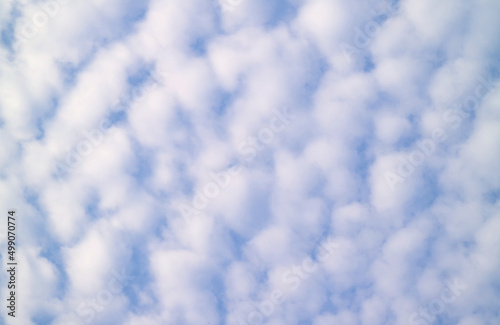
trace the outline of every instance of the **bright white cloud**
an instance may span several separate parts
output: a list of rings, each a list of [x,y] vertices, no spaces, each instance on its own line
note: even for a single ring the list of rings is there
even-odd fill
[[[230,324],[410,324],[496,324],[499,296],[499,231],[500,163],[499,5],[495,0],[469,2],[414,0],[392,1],[263,0],[111,1],[1,1],[0,6],[0,140],[0,206],[19,213],[20,324]],[[7,250],[7,233],[1,228],[0,255]],[[323,261],[321,249],[334,242],[336,247]],[[4,308],[0,317],[4,323],[9,320]],[[6,283],[7,272],[0,273],[1,283]],[[5,298],[9,290],[3,285],[0,291]]]

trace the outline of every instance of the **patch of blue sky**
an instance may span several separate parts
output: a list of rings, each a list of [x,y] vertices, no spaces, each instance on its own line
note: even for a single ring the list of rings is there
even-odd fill
[[[315,94],[321,85],[323,78],[328,71],[330,67],[328,62],[317,52],[317,49],[311,49],[311,53],[306,64],[307,68],[309,74],[304,80],[300,89],[295,89],[293,95],[293,100],[294,104],[301,110],[308,111],[312,108],[313,103]]]
[[[416,60],[425,62],[429,65],[432,70],[435,70],[440,68],[445,64],[447,59],[446,54],[443,50],[439,49],[432,49],[426,51],[415,58]]]
[[[409,130],[407,130],[402,134],[401,134],[399,138],[394,145],[394,148],[398,151],[403,152],[406,150],[412,150],[418,148],[417,143],[422,140],[423,140],[422,136],[419,130],[420,129],[419,120],[414,114],[410,114],[401,117],[406,119],[410,126]]]
[[[92,61],[94,57],[95,51],[91,54],[84,57],[82,61],[76,62],[66,62],[62,61],[56,62],[64,82],[64,86],[66,89],[70,89],[75,86],[80,72],[84,70]]]
[[[454,317],[448,313],[446,312],[453,307],[446,304],[442,304],[444,305],[443,310],[442,312],[437,314],[431,318],[429,318],[433,320],[429,322],[427,322],[425,317],[421,316],[421,317],[417,319],[421,322],[426,322],[422,324],[448,325],[451,324],[455,324],[461,320],[457,317]],[[423,306],[420,308],[424,308],[428,311],[429,311],[430,305],[430,300],[428,304],[428,305]],[[439,296],[435,298],[439,298]]]
[[[329,313],[335,316],[340,311],[344,310],[346,307],[350,307],[350,310],[354,312],[359,312],[358,308],[359,304],[356,300],[360,294],[358,288],[352,288],[347,290],[341,291],[337,288],[332,285],[330,285],[325,288],[325,294],[331,299],[325,300],[318,314],[323,313]],[[303,319],[305,320],[301,320],[303,324],[307,324],[307,320]],[[306,282],[302,285],[308,285],[308,283]],[[310,281],[309,278],[304,281]],[[340,303],[336,302],[340,299]],[[311,276],[315,276],[314,274]],[[334,297],[334,299],[331,298]]]
[[[494,204],[498,202],[500,198],[500,189],[494,189],[496,190],[491,190],[486,192],[483,196],[486,201],[491,204]]]
[[[165,239],[167,228],[168,230],[169,224],[168,219],[172,217],[178,213],[178,211],[173,211],[172,215],[171,213],[170,215],[170,210],[167,215],[163,214],[159,216],[160,217],[156,219],[154,228],[152,232],[152,238],[153,238]]]
[[[357,187],[358,191],[356,192],[355,199],[360,202],[366,203],[370,202],[371,193],[370,189],[367,185],[369,184],[370,178],[370,168],[371,164],[375,161],[372,157],[367,157],[364,163],[355,164],[357,165],[354,168],[354,176],[353,182],[358,182],[359,186]]]
[[[152,164],[154,160],[154,151],[143,146],[135,140],[131,140],[131,144],[135,155],[133,159],[133,164],[129,167],[131,168],[130,173],[141,186],[143,185],[143,181],[148,177],[152,175],[153,171],[152,168]]]
[[[225,303],[225,299],[226,290],[224,280],[225,276],[225,272],[220,272],[222,273],[215,274],[209,278],[205,280],[207,285],[206,286],[209,292],[213,294],[216,306],[216,310],[221,318],[228,314],[228,309]]]
[[[408,177],[411,178],[418,178],[420,184],[418,186],[411,198],[405,202],[406,211],[411,211],[411,213],[405,213],[406,218],[411,219],[413,214],[425,211],[435,202],[436,198],[440,195],[441,191],[439,184],[438,173],[434,170],[430,168],[426,168],[425,166],[418,166],[417,169],[421,168],[421,171],[417,171],[413,174]]]
[[[368,106],[369,108],[374,110],[378,110],[385,107],[397,107],[401,105],[402,104],[400,100],[389,93],[384,91],[380,91],[377,93],[377,97],[374,103]]]
[[[241,214],[241,219],[247,220],[246,229],[246,235],[242,236],[249,239],[262,229],[268,224],[272,214],[270,208],[270,189],[265,186],[258,186],[257,184],[253,184],[251,192],[248,196],[248,199],[245,205],[245,209]]]
[[[89,220],[96,220],[102,217],[102,212],[99,207],[100,201],[100,197],[97,193],[93,191],[90,195],[90,198],[87,200],[89,201],[86,206],[85,211],[86,215],[91,219]]]
[[[6,46],[12,54],[14,45],[17,40],[17,37],[15,29],[17,21],[21,16],[22,14],[18,7],[17,2],[12,8],[10,15],[9,20],[5,28],[1,30],[1,40],[2,44]]]
[[[500,45],[499,47],[492,56],[495,58],[489,64],[487,68],[487,72],[492,79],[497,80],[500,78]]]
[[[102,46],[115,42],[123,41],[127,37],[135,31],[137,27],[136,24],[139,22],[143,21],[146,16],[151,0],[139,1],[127,0],[123,7],[124,13],[120,24],[106,25],[107,28],[113,27],[111,34],[112,34],[112,37],[106,37],[101,45]]]
[[[232,92],[221,90],[216,91],[213,107],[213,112],[215,113],[215,117],[221,118],[220,123],[224,124],[225,121],[222,118],[227,115],[228,112],[231,112],[229,108],[230,108],[234,101],[239,95],[239,88]]]
[[[375,66],[375,64],[371,55],[371,54],[368,53],[368,54],[364,56],[364,61],[362,71],[366,73],[369,73],[374,70]]]
[[[176,127],[182,128],[182,135],[181,139],[166,138],[165,141],[170,141],[173,147],[175,147],[178,151],[182,153],[182,156],[174,158],[180,162],[180,169],[184,170],[188,170],[187,166],[190,160],[195,158],[201,152],[205,149],[202,141],[200,141],[199,136],[193,126],[194,125],[192,120],[188,121],[182,119],[176,119],[176,126],[168,126],[172,128],[178,128]],[[183,116],[184,114],[179,112],[178,116]],[[173,132],[179,131],[177,129]]]
[[[338,307],[332,302],[328,300],[323,304],[321,308],[318,312],[317,314],[320,315],[329,314],[333,315],[338,314],[338,313],[341,309]]]
[[[131,282],[125,284],[123,288],[123,292],[129,300],[130,304],[130,309],[134,311],[142,311],[142,303],[140,299],[140,291],[144,288],[150,288],[151,282],[155,280],[150,273],[149,247],[142,245],[134,245],[130,247],[131,253],[130,262],[124,266],[124,273],[131,277]],[[153,294],[150,291],[149,295],[151,299],[156,300]],[[115,270],[120,274],[122,270]]]
[[[139,86],[150,80],[152,77],[154,72],[154,68],[153,64],[142,63],[137,67],[136,67],[132,70],[131,71],[127,78],[127,82],[133,87]]]
[[[206,54],[208,39],[203,37],[198,37],[191,42],[190,47],[193,53],[201,57],[202,56],[206,55]]]
[[[11,21],[6,25],[6,29],[1,30],[1,41],[3,45],[11,50],[13,50],[13,45],[15,41],[15,36],[14,29],[15,27],[13,22]]]
[[[266,6],[265,10],[268,14],[267,20],[263,25],[268,29],[272,29],[280,24],[285,21],[289,21],[298,14],[297,6],[293,5],[290,1],[282,0],[276,1],[268,1],[262,3]]]
[[[196,192],[198,184],[189,173],[188,163],[180,163],[177,168],[178,178],[183,180],[176,184],[175,193],[183,193],[186,197],[190,198],[189,203],[190,205],[193,199],[197,193]]]
[[[42,111],[46,112],[40,116],[36,118],[36,124],[37,132],[35,136],[35,140],[42,140],[45,136],[46,123],[56,116],[59,106],[60,101],[58,97],[54,96],[52,99],[46,102],[47,107],[40,106],[41,110]],[[43,105],[43,103],[35,103],[31,105]]]
[[[34,316],[31,317],[31,321],[35,324],[40,325],[48,325],[52,324],[55,318],[53,315],[48,312],[44,310],[40,310],[39,313]]]
[[[120,126],[121,124],[126,122],[127,120],[128,115],[126,111],[119,111],[115,112],[109,112],[106,118],[109,123],[110,127],[113,126]]]
[[[244,248],[247,242],[245,238],[240,234],[232,229],[228,228],[224,229],[223,230],[225,239],[226,239],[228,244],[227,246],[232,256],[234,261],[237,261],[243,259],[244,255]]]
[[[307,196],[311,198],[321,197],[325,194],[325,190],[326,186],[328,186],[329,183],[327,178],[322,175],[318,175],[315,180],[315,184],[306,192]],[[326,202],[327,204],[332,202],[326,201]]]

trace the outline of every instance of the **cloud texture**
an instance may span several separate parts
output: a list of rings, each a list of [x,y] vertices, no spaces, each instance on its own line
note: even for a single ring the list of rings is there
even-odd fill
[[[500,82],[499,1],[361,0],[356,2],[340,0],[190,0],[176,1],[82,0],[5,1],[0,2],[0,144],[0,207],[17,209],[20,297],[17,324],[81,325],[88,324],[159,325],[171,324],[286,325],[456,324],[461,325],[499,324],[500,280]],[[0,250],[4,264],[8,233],[2,227]],[[1,297],[7,297],[6,272],[0,273]],[[0,322],[8,325],[12,320],[2,311]]]

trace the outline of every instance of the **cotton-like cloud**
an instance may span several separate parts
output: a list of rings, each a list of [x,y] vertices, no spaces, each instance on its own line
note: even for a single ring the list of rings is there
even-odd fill
[[[499,173],[499,78],[498,3],[493,0],[471,2],[414,0],[345,2],[320,0],[254,1],[243,0],[131,1],[25,1],[0,3],[0,26],[3,35],[0,50],[0,206],[18,211],[16,248],[19,259],[19,324],[159,324],[353,324],[452,324],[466,325],[498,323],[498,243],[500,182]],[[8,235],[3,229],[0,238],[1,255],[8,251]],[[1,283],[8,283],[7,272],[0,273]],[[12,321],[3,308],[2,323]],[[11,293],[3,285],[2,298]]]

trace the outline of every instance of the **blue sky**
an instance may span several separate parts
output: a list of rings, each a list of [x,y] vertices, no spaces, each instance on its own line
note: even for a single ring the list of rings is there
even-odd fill
[[[7,0],[0,2],[0,207],[18,210],[17,252],[19,261],[18,315],[14,320],[3,307],[0,324],[51,325],[117,324],[134,325],[200,324],[255,325],[319,325],[434,324],[487,325],[500,323],[500,194],[500,84],[499,1],[345,0],[191,0],[179,1],[69,0],[19,1]],[[6,267],[7,231],[0,226],[0,254]],[[0,273],[1,299],[7,299],[7,272]]]

